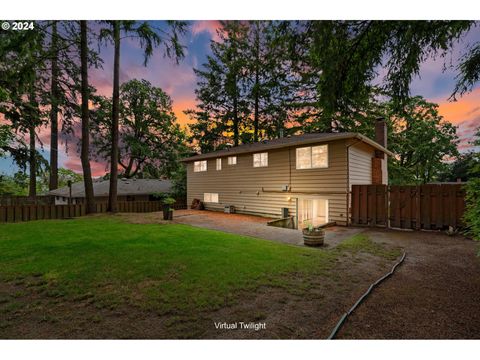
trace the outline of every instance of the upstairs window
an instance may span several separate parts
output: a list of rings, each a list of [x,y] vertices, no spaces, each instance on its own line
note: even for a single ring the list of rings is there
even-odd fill
[[[202,172],[207,171],[207,161],[205,160],[203,161],[195,161],[194,164],[194,172]]]
[[[222,160],[221,158],[217,158],[216,161],[216,170],[218,171],[222,169]]]
[[[266,152],[264,153],[259,153],[253,154],[253,167],[267,167],[268,165],[268,153]]]
[[[235,156],[231,156],[229,157],[228,158],[228,165],[236,165],[237,163],[237,157]]]
[[[318,146],[297,148],[296,151],[296,169],[326,168],[328,167],[328,145],[322,145]]]

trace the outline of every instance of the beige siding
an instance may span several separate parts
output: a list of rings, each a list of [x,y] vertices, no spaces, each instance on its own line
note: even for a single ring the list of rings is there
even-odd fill
[[[375,149],[369,145],[362,142],[350,141],[349,152],[348,156],[349,162],[349,184],[351,190],[351,185],[355,185],[372,184],[372,159],[375,155]],[[388,172],[387,165],[388,157],[385,153],[385,157],[382,161],[382,180],[383,184],[388,184]]]
[[[345,140],[329,142],[329,168],[296,170],[295,147],[268,151],[268,167],[253,168],[253,154],[237,155],[237,165],[227,165],[227,157],[222,157],[222,170],[216,171],[216,158],[208,160],[206,172],[193,172],[193,162],[187,163],[187,200],[190,204],[194,198],[203,200],[203,193],[219,193],[219,204],[206,203],[207,209],[222,210],[224,205],[234,205],[238,212],[256,214],[273,217],[280,217],[282,207],[287,207],[292,215],[296,215],[296,199],[300,197],[316,197],[329,199],[329,221],[336,221],[340,224],[346,224],[347,158]],[[290,185],[291,192],[282,192],[283,185]]]
[[[349,180],[350,190],[352,185],[363,185],[372,183],[372,159],[375,154],[374,149],[370,146],[362,142],[351,143],[348,156],[349,162]]]

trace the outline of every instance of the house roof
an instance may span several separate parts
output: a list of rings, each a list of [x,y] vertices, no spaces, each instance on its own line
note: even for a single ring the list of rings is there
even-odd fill
[[[236,155],[275,149],[301,145],[313,144],[314,143],[346,139],[357,139],[370,145],[376,149],[382,151],[390,156],[394,156],[394,154],[376,142],[365,136],[358,133],[346,132],[341,133],[313,133],[280,138],[242,145],[234,147],[203,154],[196,155],[180,160],[184,162],[188,162],[213,158],[219,157]]]
[[[171,180],[143,179],[118,179],[117,192],[118,196],[133,195],[147,195],[160,192],[170,192],[172,185]],[[107,196],[109,195],[109,180],[93,181],[94,196],[98,197]],[[85,197],[84,184],[83,182],[79,182],[72,184],[72,197]],[[69,197],[69,190],[68,186],[53,190],[46,194],[51,195]]]

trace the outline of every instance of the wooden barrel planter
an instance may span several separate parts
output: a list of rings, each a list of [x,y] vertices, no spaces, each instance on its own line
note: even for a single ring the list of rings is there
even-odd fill
[[[322,228],[314,228],[313,230],[305,229],[303,229],[303,234],[304,244],[307,246],[324,246],[325,230]]]

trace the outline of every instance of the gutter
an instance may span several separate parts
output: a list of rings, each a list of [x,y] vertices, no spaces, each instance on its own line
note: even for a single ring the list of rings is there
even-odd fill
[[[357,141],[353,142],[350,144],[346,145],[347,168],[347,172],[346,193],[346,203],[347,217],[346,225],[348,228],[349,224],[350,214],[349,210],[350,190],[350,178],[349,157],[349,148],[354,145],[359,143],[362,140],[357,139]]]
[[[206,160],[218,157],[222,157],[240,155],[248,154],[258,152],[285,148],[286,149],[294,148],[302,145],[306,145],[318,143],[326,143],[339,140],[353,139],[357,139],[366,143],[390,156],[394,156],[394,154],[379,144],[367,137],[358,133],[335,133],[335,136],[323,139],[315,138],[305,140],[292,143],[274,144],[269,146],[268,142],[263,148],[251,149],[247,148],[238,150],[238,147],[237,147],[226,150],[220,150],[204,154],[200,154],[189,157],[188,158],[180,159],[180,161],[185,163],[202,160]],[[245,144],[239,146],[239,147],[251,145],[253,144]]]

